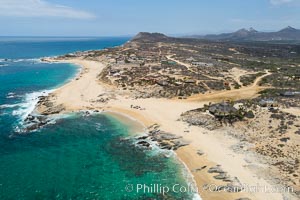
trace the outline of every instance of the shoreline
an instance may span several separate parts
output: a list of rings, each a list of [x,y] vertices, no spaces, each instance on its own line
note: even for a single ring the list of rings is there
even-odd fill
[[[146,125],[142,122],[126,114],[120,112],[112,111],[104,111],[100,114],[107,114],[112,117],[115,118],[122,123],[126,123],[125,124],[129,129],[129,130],[133,130],[132,133],[129,134],[133,136],[138,136],[145,133],[150,130],[145,126]],[[184,161],[178,155],[176,151],[172,151],[172,152],[176,158],[175,159],[179,162],[182,167],[181,171],[188,174],[184,175],[185,180],[188,184],[192,184],[193,186],[198,188],[197,185],[197,183],[191,171]],[[201,195],[201,193],[196,192],[195,194],[194,192],[193,200],[202,200]],[[140,129],[142,125],[143,131]],[[132,126],[136,126],[132,128]],[[128,121],[130,124],[127,123]],[[135,131],[138,130],[140,131]]]
[[[182,112],[200,107],[206,103],[205,101],[201,102],[196,101],[192,98],[186,101],[184,100],[180,101],[172,99],[131,99],[129,95],[125,92],[116,90],[99,83],[100,82],[97,78],[98,74],[104,69],[104,64],[99,61],[91,61],[80,59],[73,59],[69,60],[55,60],[55,62],[71,63],[82,67],[82,71],[76,75],[76,77],[54,91],[50,101],[57,105],[64,105],[64,109],[61,113],[75,112],[81,110],[100,110],[107,113],[117,113],[130,118],[144,125],[144,127],[148,127],[154,124],[159,124],[163,130],[181,137],[191,142],[190,144],[179,149],[175,153],[179,160],[187,167],[197,186],[202,199],[235,199],[242,198],[259,199],[266,198],[265,194],[232,193],[224,192],[211,192],[200,189],[206,184],[211,184],[222,185],[221,181],[214,179],[212,174],[206,172],[208,168],[220,164],[230,173],[239,178],[244,178],[240,181],[249,185],[254,185],[258,184],[270,186],[266,181],[253,174],[253,172],[243,167],[246,163],[241,155],[237,155],[228,148],[229,144],[233,143],[232,139],[220,136],[220,135],[215,136],[205,133],[208,132],[198,127],[189,127],[184,123],[177,120]],[[110,99],[108,102],[94,102],[101,94]],[[268,194],[268,197],[274,199],[281,199],[281,194]],[[145,110],[135,109],[131,109],[132,105],[138,105],[145,108]],[[200,149],[204,151],[204,155],[200,156],[196,153]],[[40,107],[37,109],[41,114],[45,110]],[[203,171],[197,169],[204,166],[208,167]],[[161,111],[171,109],[177,107],[168,113]],[[238,164],[234,166],[230,169],[232,163]],[[74,94],[75,90],[79,94]],[[99,94],[94,94],[96,90]],[[212,148],[215,144],[216,149]],[[233,158],[231,154],[234,154]]]
[[[116,119],[127,126],[130,132],[131,132],[130,135],[136,136],[138,135],[147,133],[149,131],[148,127],[154,124],[150,121],[146,121],[131,113],[125,111],[117,108],[111,108],[109,109],[104,109],[99,113],[102,114],[106,114]],[[193,194],[193,200],[202,200],[201,195],[201,194],[198,190],[199,187],[195,178],[187,164],[183,161],[176,151],[173,151],[174,155],[178,161],[183,167],[182,172],[184,172],[188,173],[188,174],[184,176],[184,177],[188,183],[190,183],[196,187],[198,192]],[[60,86],[50,91],[54,92],[59,89],[65,85],[70,83],[75,80],[79,78],[82,73],[85,68],[86,70],[86,66],[83,65],[76,62],[71,62],[67,60],[59,61],[53,61],[50,57],[50,61],[47,57],[44,61],[49,62],[66,63],[71,64],[79,68],[78,72],[76,73],[74,77],[69,79],[65,83]],[[63,114],[68,114],[68,112],[67,112]],[[79,110],[75,112],[80,112]],[[73,114],[74,112],[75,111],[72,111]],[[38,112],[37,109],[36,112]]]
[[[135,115],[132,115],[132,113],[125,112],[120,110],[121,109],[114,108],[112,109],[103,109],[101,113],[102,114],[107,114],[111,117],[112,117],[125,124],[130,129],[128,130],[133,132],[131,133],[136,136],[137,135],[146,133],[149,131],[148,127],[152,125],[153,125],[153,123],[149,121],[142,119]],[[188,173],[185,178],[188,179],[192,179],[190,180],[186,180],[187,182],[191,181],[192,184],[196,187],[198,192],[194,194],[193,199],[200,200],[202,199],[199,190],[199,185],[198,185],[192,172],[188,165],[183,161],[176,151],[173,151],[176,158],[183,166],[184,169],[180,169],[185,172]],[[54,92],[62,87],[67,84],[79,78],[82,72],[86,67],[76,62],[71,62],[67,60],[59,61],[53,61],[50,57],[50,61],[47,57],[44,61],[49,62],[68,63],[78,67],[79,69],[75,76],[65,83],[55,89],[51,91]]]
[[[140,121],[127,115],[126,114],[114,111],[104,111],[99,114],[101,114],[108,115],[116,119],[120,122],[124,124],[128,127],[130,133],[129,134],[134,136],[146,133],[147,131],[147,127]]]

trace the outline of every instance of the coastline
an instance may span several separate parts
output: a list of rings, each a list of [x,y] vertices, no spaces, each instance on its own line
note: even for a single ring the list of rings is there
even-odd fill
[[[102,109],[101,114],[106,114],[116,119],[127,126],[131,135],[136,136],[146,133],[149,131],[148,127],[154,124],[154,122],[148,119],[128,110],[123,109],[115,107],[109,107],[111,108]],[[190,181],[193,186],[197,188],[194,192],[199,191],[193,195],[193,200],[200,200],[202,199],[200,195],[199,189],[199,185],[198,185],[196,180],[189,167],[182,159],[175,150],[174,154],[179,162],[183,165],[184,169],[181,169],[184,171],[188,173],[187,177],[192,180],[187,180],[185,181]],[[76,61],[74,63],[74,60],[71,62],[67,60],[58,61],[46,58],[43,61],[50,62],[67,63],[72,64],[79,67],[79,69],[76,75],[64,84],[63,84],[59,87],[55,89],[51,90],[51,92],[55,92],[65,86],[65,85],[77,80],[81,77],[82,73],[85,69],[87,69],[86,65],[81,64]],[[41,112],[37,110],[39,109],[35,109],[35,112]],[[72,112],[76,112],[75,110],[70,111]],[[69,111],[67,111],[66,115]]]
[[[127,124],[125,125],[129,127],[130,135],[134,136],[138,136],[141,134],[145,134],[148,130],[147,126],[141,121],[140,121],[125,113],[120,112],[116,111],[103,111],[102,114],[107,114],[111,117],[115,118],[116,119],[122,123]],[[199,190],[198,189],[197,183],[190,169],[178,154],[179,153],[175,151],[173,152],[176,157],[177,161],[181,164],[182,164],[184,169],[181,170],[184,172],[189,174],[185,175],[184,176],[188,184],[192,184],[194,186],[192,187],[197,187],[197,189],[191,191],[195,192]],[[198,194],[198,192],[194,194],[193,199],[194,200],[200,200],[202,199],[199,192]]]
[[[55,62],[72,63],[81,67],[80,71],[75,78],[55,90],[50,96],[50,101],[57,105],[63,105],[64,109],[60,113],[65,113],[74,112],[82,110],[100,110],[106,113],[121,115],[134,119],[139,123],[143,123],[144,127],[148,127],[154,124],[159,124],[162,130],[169,132],[189,141],[189,145],[178,149],[175,153],[188,169],[197,184],[199,193],[202,199],[235,199],[242,198],[259,199],[266,198],[266,194],[233,193],[223,192],[214,192],[201,189],[206,184],[222,185],[222,182],[213,178],[213,174],[207,173],[206,170],[197,170],[201,167],[207,166],[207,168],[215,166],[219,164],[227,171],[234,176],[239,178],[241,182],[250,185],[258,184],[271,186],[265,180],[253,175],[252,171],[243,167],[246,164],[242,155],[239,155],[230,150],[229,146],[233,143],[233,139],[223,136],[219,134],[215,136],[207,133],[207,131],[198,127],[191,127],[184,123],[178,120],[179,115],[188,110],[198,108],[204,105],[208,100],[203,101],[187,100],[157,99],[131,99],[126,91],[115,91],[115,89],[100,83],[97,77],[100,72],[104,69],[104,64],[98,61],[90,61],[79,59],[74,59],[70,60],[55,60]],[[281,194],[268,194],[268,197],[274,199],[281,199]],[[39,106],[36,110],[40,113],[45,112],[45,108]],[[132,105],[137,105],[145,109],[132,109]],[[96,101],[100,97],[110,99],[107,101]],[[203,150],[204,155],[200,156],[197,154],[198,150]],[[49,62],[53,62],[50,58]]]
[[[129,131],[129,134],[134,136],[139,135],[147,132],[147,127],[140,121],[134,118],[130,117],[130,116],[120,112],[110,111],[104,111],[100,114],[108,115],[116,119],[120,122],[124,124],[128,127]]]

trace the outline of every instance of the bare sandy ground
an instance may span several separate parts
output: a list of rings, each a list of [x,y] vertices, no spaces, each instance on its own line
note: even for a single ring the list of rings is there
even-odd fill
[[[231,99],[252,98],[257,96],[257,92],[264,89],[256,85],[262,77],[258,78],[253,85],[236,90],[214,92],[209,94],[204,94],[196,95],[186,100],[156,99],[157,98],[145,99],[133,99],[125,92],[99,82],[97,77],[105,66],[100,62],[76,59],[63,62],[73,63],[82,66],[82,71],[76,78],[54,92],[54,96],[51,100],[55,105],[62,104],[67,108],[64,112],[70,112],[89,109],[107,111],[119,112],[131,117],[142,123],[147,127],[156,123],[160,125],[162,130],[181,136],[191,144],[180,149],[176,152],[179,157],[187,166],[193,175],[199,189],[199,193],[203,199],[215,200],[222,199],[237,199],[247,197],[251,199],[259,199],[263,200],[268,199],[282,199],[281,194],[277,193],[265,193],[261,192],[253,193],[240,193],[214,192],[202,189],[204,184],[224,185],[224,182],[214,179],[214,175],[207,172],[208,169],[218,164],[233,177],[238,177],[241,183],[251,186],[257,186],[258,184],[262,186],[271,187],[270,183],[261,178],[246,167],[247,163],[243,154],[238,154],[232,151],[230,146],[236,143],[235,139],[216,133],[208,133],[208,131],[198,127],[189,126],[185,123],[178,120],[181,114],[189,110],[198,108],[209,102],[215,102],[227,99]],[[103,96],[110,98],[107,102],[96,101]],[[201,149],[205,155],[199,156],[196,152]],[[130,105],[139,106],[143,109],[133,109]],[[204,170],[198,171],[194,169],[206,166]]]

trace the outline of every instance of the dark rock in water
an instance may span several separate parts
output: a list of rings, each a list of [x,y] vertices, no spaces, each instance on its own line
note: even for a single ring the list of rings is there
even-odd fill
[[[46,116],[38,115],[36,116],[37,120],[39,120],[40,122],[47,121],[48,120]]]
[[[48,97],[44,96],[39,96],[38,99],[40,100],[44,100]]]
[[[183,141],[181,138],[183,137],[159,130],[159,126],[157,124],[151,125],[153,126],[148,127],[149,131],[148,135],[144,136],[141,136],[136,139],[140,140],[144,140],[148,138],[152,141],[154,141],[158,143],[158,145],[161,149],[172,150],[176,150],[180,148],[181,147],[188,145],[190,143]]]
[[[37,123],[35,124],[34,124],[27,126],[25,130],[27,131],[25,132],[29,132],[34,131],[38,129],[43,125]]]
[[[40,115],[33,115],[29,114],[24,121],[24,122],[29,123],[44,123],[48,121],[47,117]]]
[[[119,142],[129,141],[131,139],[129,138],[121,138],[120,137]]]
[[[29,132],[34,131],[42,127],[43,126],[45,126],[49,121],[49,119],[45,116],[41,115],[37,115],[29,114],[24,121],[25,131],[25,132]]]
[[[163,142],[159,143],[161,149],[173,150],[171,149],[173,149],[173,145],[168,142]]]
[[[141,136],[136,139],[140,140],[144,140],[148,138],[150,136]]]
[[[26,118],[25,121],[26,122],[32,121],[35,120],[35,116],[33,116],[29,114]]]
[[[148,142],[144,141],[140,141],[136,144],[146,147],[150,147],[150,144]]]

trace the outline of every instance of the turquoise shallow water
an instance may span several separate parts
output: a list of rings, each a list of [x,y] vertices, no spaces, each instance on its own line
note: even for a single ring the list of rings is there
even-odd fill
[[[106,115],[100,115],[85,117],[81,115],[76,115],[70,117],[58,120],[56,124],[48,126],[38,132],[23,136],[16,136],[12,138],[2,138],[0,147],[1,151],[0,156],[1,169],[0,178],[0,199],[148,199],[145,197],[155,197],[159,199],[160,195],[152,194],[139,194],[135,192],[126,192],[125,187],[129,184],[135,185],[140,183],[151,184],[157,183],[171,186],[176,183],[185,183],[177,162],[174,158],[166,158],[163,153],[155,152],[144,152],[133,145],[133,140],[124,140],[128,134],[126,125],[122,124],[114,119]],[[187,197],[187,194],[170,194],[171,197]]]
[[[136,192],[136,185],[143,184],[150,186],[157,183],[170,188],[175,184],[187,186],[186,176],[181,165],[172,155],[167,157],[164,152],[158,150],[146,151],[139,149],[133,144],[137,141],[130,135],[127,125],[106,114],[101,114],[86,116],[80,113],[57,119],[55,123],[48,125],[42,129],[23,136],[17,132],[22,119],[22,115],[28,111],[32,105],[33,99],[44,91],[55,88],[74,76],[77,70],[75,66],[67,64],[49,64],[41,63],[34,59],[43,56],[56,55],[79,50],[96,49],[123,44],[127,38],[107,38],[84,40],[77,39],[73,41],[62,39],[47,40],[35,39],[30,42],[28,38],[11,41],[7,39],[0,40],[0,55],[2,66],[0,66],[0,199],[25,199],[145,199],[191,199],[193,195],[191,192],[183,193],[170,192],[165,196],[155,192]],[[15,49],[27,49],[25,54]],[[129,186],[133,186],[134,191],[127,191]],[[64,44],[68,44],[66,48]]]

